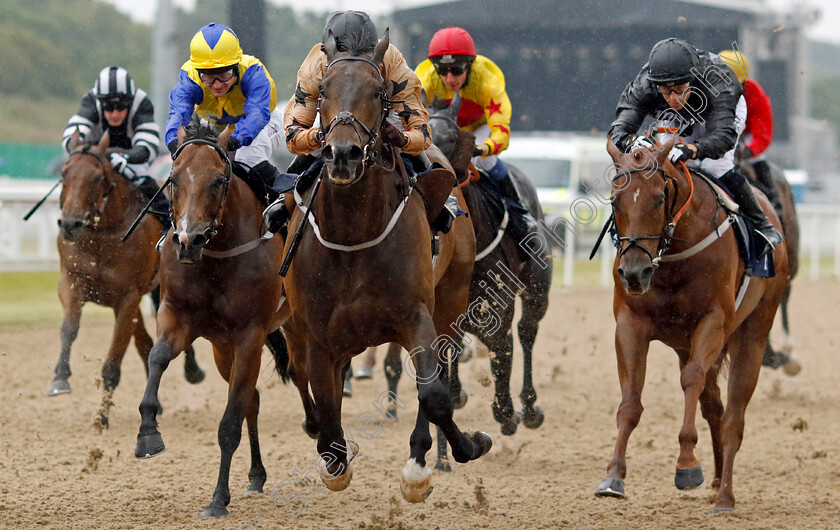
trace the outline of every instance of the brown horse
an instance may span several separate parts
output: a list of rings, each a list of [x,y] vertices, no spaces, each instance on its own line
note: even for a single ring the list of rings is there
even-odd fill
[[[144,201],[140,192],[125,179],[115,173],[109,160],[109,135],[106,131],[97,144],[80,144],[78,132],[70,140],[70,155],[62,169],[60,234],[57,240],[61,269],[58,289],[65,316],[61,329],[61,353],[47,395],[54,396],[71,392],[69,378],[71,374],[69,361],[71,346],[77,336],[82,308],[87,301],[114,308],[115,320],[112,341],[102,369],[105,397],[100,417],[102,424],[107,427],[110,398],[120,379],[122,359],[133,334],[137,350],[146,366],[152,341],[145,327],[139,305],[142,296],[158,288],[159,255],[154,248],[162,225],[152,216],[145,217],[131,240],[124,242],[120,238],[143,207]],[[185,368],[185,378],[192,383],[199,383],[205,375],[196,363],[194,349],[188,347]]]
[[[789,273],[791,281],[797,275],[798,269],[799,239],[799,225],[792,188],[786,178],[783,170],[777,165],[771,162],[765,162],[770,170],[770,176],[778,202],[774,207],[783,227],[784,241],[787,250],[789,266]],[[790,335],[788,313],[787,309],[791,288],[790,282],[780,304],[781,319],[784,335],[780,349],[774,351],[769,341],[766,348],[763,365],[776,369],[781,366],[787,375],[797,375],[801,369],[801,364],[793,355],[793,342]],[[756,187],[770,197],[763,181],[757,177],[756,172],[751,164],[741,163],[739,167]]]
[[[381,62],[389,44],[388,31],[370,55],[351,50],[339,52],[333,37],[324,44],[329,64],[322,80],[320,102],[324,165],[318,180],[297,205],[309,205],[294,212],[289,228],[290,234],[308,222],[285,282],[292,315],[284,327],[291,357],[290,374],[300,392],[307,417],[304,426],[309,434],[318,436],[317,448],[325,463],[320,476],[330,490],[343,490],[353,477],[350,462],[359,448],[346,442],[341,424],[342,373],[351,358],[371,346],[394,341],[409,351],[419,395],[419,411],[410,442],[410,458],[402,472],[401,491],[406,500],[420,502],[430,494],[431,472],[424,458],[432,444],[428,421],[440,426],[459,463],[479,458],[491,448],[491,438],[482,432],[462,433],[453,420],[453,407],[440,377],[451,326],[465,311],[476,243],[470,222],[462,216],[454,221],[451,231],[439,238],[439,256],[433,257],[432,247],[438,245],[430,230],[424,198],[411,183],[395,150],[384,148],[379,132],[389,108],[388,88],[381,74]],[[451,172],[448,180],[447,193],[455,182]],[[437,161],[446,162],[438,150]]]
[[[226,516],[230,496],[228,484],[231,459],[241,439],[243,418],[247,420],[251,452],[248,493],[261,492],[267,476],[260,455],[257,424],[259,394],[255,387],[260,368],[262,346],[270,332],[269,346],[282,374],[288,363],[281,334],[277,330],[281,321],[278,307],[281,301],[282,283],[277,273],[283,252],[282,237],[265,238],[261,212],[264,206],[245,182],[231,176],[231,164],[225,149],[230,131],[223,132],[217,140],[212,130],[193,121],[186,129],[179,130],[179,147],[174,158],[171,176],[173,231],[163,244],[161,260],[161,306],[157,316],[157,339],[149,357],[149,375],[145,392],[139,407],[142,418],[135,453],[139,459],[159,455],[166,448],[156,424],[157,394],[162,374],[176,353],[201,335],[212,343],[216,367],[229,385],[228,402],[218,430],[221,459],[217,485],[211,503],[204,509],[203,516]]]
[[[754,391],[768,334],[789,277],[787,254],[784,244],[774,250],[776,276],[772,278],[752,277],[742,299],[736,299],[744,272],[733,230],[727,230],[729,217],[719,205],[712,189],[697,177],[683,174],[666,160],[674,140],[659,149],[621,153],[610,139],[607,147],[618,171],[613,182],[613,210],[618,248],[614,269],[614,302],[616,355],[622,398],[617,414],[618,437],[606,477],[595,492],[596,496],[624,497],[625,457],[628,440],[642,414],[641,394],[645,377],[646,359],[650,342],[657,339],[675,350],[679,358],[684,396],[684,420],[679,435],[680,452],[676,466],[675,485],[680,489],[695,489],[704,483],[701,467],[693,452],[698,439],[695,423],[697,402],[710,427],[716,474],[711,486],[716,490],[715,511],[731,511],[735,503],[732,486],[734,459],[743,439],[746,407]],[[726,357],[729,361],[727,407],[723,408],[717,378]],[[771,220],[778,228],[779,222],[766,198],[758,197]]]

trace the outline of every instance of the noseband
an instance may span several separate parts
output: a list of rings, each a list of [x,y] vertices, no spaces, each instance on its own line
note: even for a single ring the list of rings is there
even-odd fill
[[[84,226],[90,226],[97,227],[101,219],[102,213],[107,204],[108,197],[115,187],[114,181],[106,179],[100,189],[100,193],[97,202],[96,209],[88,213],[85,217]],[[107,173],[110,167],[110,162],[100,155],[96,153],[89,151],[89,147],[83,147],[70,153],[69,156],[77,155],[87,155],[95,158],[101,166],[104,173]]]
[[[374,147],[379,137],[379,130],[391,108],[393,101],[389,99],[384,88],[384,79],[378,65],[368,58],[356,56],[346,56],[335,59],[327,66],[327,70],[340,61],[360,61],[371,65],[376,71],[380,81],[379,95],[382,103],[381,114],[377,124],[372,129],[367,126],[350,111],[341,111],[329,121],[327,125],[323,126],[323,116],[321,112],[321,104],[323,96],[323,87],[319,96],[317,107],[317,112],[322,117],[321,130],[318,135],[322,148],[326,147],[326,138],[337,125],[347,125],[351,126],[361,142],[363,141],[359,126],[369,139],[363,148],[362,170],[364,171],[368,164],[374,165]]]
[[[654,268],[658,268],[663,255],[669,249],[677,223],[691,202],[694,190],[693,182],[687,170],[684,167],[690,188],[689,196],[684,205],[677,211],[677,198],[679,194],[679,185],[677,179],[667,174],[663,168],[658,165],[629,169],[619,172],[612,178],[613,182],[620,177],[632,175],[633,173],[655,171],[661,176],[665,185],[665,202],[664,206],[666,222],[662,232],[658,235],[627,237],[621,236],[616,226],[616,236],[612,239],[620,257],[634,247],[638,248],[648,255]],[[638,242],[645,240],[658,240],[656,257]],[[669,195],[669,181],[673,183],[674,190],[673,201]],[[622,247],[622,242],[628,242],[627,246]]]
[[[223,188],[219,204],[215,218],[212,224],[205,230],[203,234],[208,243],[210,238],[217,234],[217,229],[220,223],[227,194],[230,187],[231,179],[231,172],[232,164],[228,155],[217,143],[211,140],[203,138],[195,138],[183,142],[178,148],[172,157],[174,169],[174,162],[187,145],[196,144],[208,145],[213,147],[225,163],[224,180]],[[170,208],[169,212],[170,222],[174,228],[176,225],[174,215],[174,201],[170,201]],[[170,197],[174,197],[171,175],[168,180]]]

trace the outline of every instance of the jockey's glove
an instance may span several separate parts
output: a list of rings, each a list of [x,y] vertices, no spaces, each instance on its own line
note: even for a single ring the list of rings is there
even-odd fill
[[[696,151],[692,150],[687,144],[679,143],[674,145],[668,155],[669,161],[673,164],[692,159],[696,156]]]
[[[647,136],[640,135],[632,137],[630,144],[630,151],[634,151],[642,149],[649,149],[655,147],[655,140]]]
[[[474,146],[472,156],[475,157],[481,156],[485,156],[489,154],[489,150],[487,149],[485,144],[481,144],[483,145]]]
[[[128,164],[127,158],[124,154],[116,152],[110,153],[110,161],[115,171],[124,176],[130,180],[134,180],[137,176],[136,172]]]
[[[384,141],[400,148],[404,147],[408,142],[408,140],[404,134],[395,126],[391,123],[386,123],[381,132]]]
[[[167,144],[167,147],[170,152],[170,154],[174,157],[178,147],[178,143],[177,139],[176,139]]]

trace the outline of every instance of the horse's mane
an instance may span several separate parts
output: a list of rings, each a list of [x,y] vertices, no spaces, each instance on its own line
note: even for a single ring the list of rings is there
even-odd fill
[[[198,116],[194,114],[190,122],[184,128],[185,136],[184,140],[203,139],[213,141],[217,140],[218,135],[212,125],[208,122],[199,118]]]

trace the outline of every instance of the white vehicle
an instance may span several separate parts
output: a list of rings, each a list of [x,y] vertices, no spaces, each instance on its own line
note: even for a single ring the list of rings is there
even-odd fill
[[[608,197],[610,186],[609,176],[613,166],[606,149],[606,135],[583,135],[553,132],[512,133],[508,149],[499,154],[501,159],[516,166],[528,177],[537,189],[539,199],[547,218],[560,216],[569,217],[569,207],[576,198],[590,196],[598,204],[605,202],[596,198],[596,193],[602,197]]]

